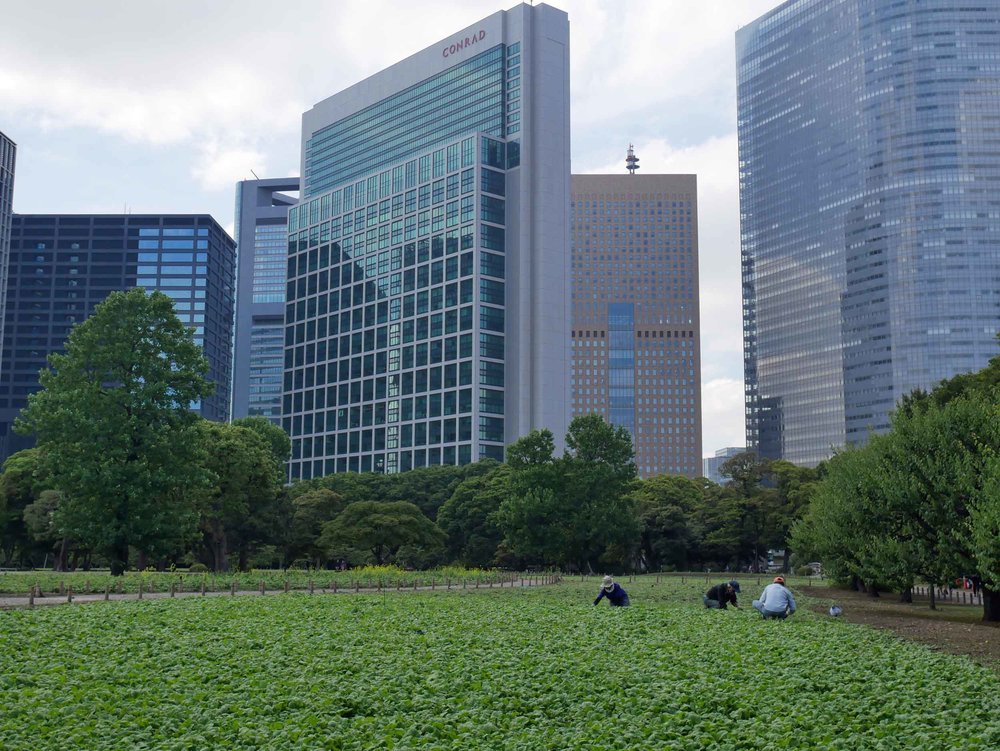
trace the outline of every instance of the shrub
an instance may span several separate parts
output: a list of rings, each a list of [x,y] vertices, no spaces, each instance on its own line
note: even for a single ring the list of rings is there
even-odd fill
[[[205,573],[209,571],[208,567],[204,563],[196,562],[191,564],[187,571],[190,573]]]

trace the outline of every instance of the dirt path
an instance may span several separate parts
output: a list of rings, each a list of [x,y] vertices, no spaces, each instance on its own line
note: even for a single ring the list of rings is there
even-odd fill
[[[943,652],[968,656],[977,662],[1000,672],[1000,624],[987,624],[982,622],[982,607],[969,605],[939,604],[937,611],[929,610],[927,598],[916,598],[913,604],[900,603],[898,595],[887,593],[878,598],[872,598],[863,593],[819,587],[799,587],[798,591],[825,604],[812,607],[818,612],[827,612],[830,604],[835,602],[843,608],[843,617],[848,621],[891,631],[902,638],[922,643]]]

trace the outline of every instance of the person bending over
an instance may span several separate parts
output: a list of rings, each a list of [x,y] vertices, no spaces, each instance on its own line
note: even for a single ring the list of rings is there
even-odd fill
[[[726,609],[728,604],[732,604],[734,608],[739,609],[737,598],[737,594],[740,590],[740,584],[734,580],[729,582],[718,584],[707,591],[703,598],[703,602],[706,608],[719,609]]]
[[[626,607],[630,605],[629,597],[626,591],[609,576],[604,576],[601,589],[597,597],[594,602],[595,607],[599,603],[602,598],[607,598],[611,606]]]

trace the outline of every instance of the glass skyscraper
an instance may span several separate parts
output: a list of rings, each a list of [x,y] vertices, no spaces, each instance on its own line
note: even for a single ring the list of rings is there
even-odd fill
[[[547,5],[522,5],[489,17],[318,104],[303,116],[303,191],[300,205],[290,210],[285,326],[283,425],[293,439],[292,480],[343,471],[395,472],[434,464],[463,464],[485,457],[503,459],[505,445],[535,428],[549,428],[561,444],[568,423],[569,321],[568,293],[569,115],[568,18]]]
[[[8,283],[8,269],[12,216],[12,202],[16,156],[16,145],[0,131],[0,342],[3,335],[5,302]]]
[[[202,346],[209,363],[208,378],[217,386],[213,395],[194,407],[207,419],[223,421],[229,418],[235,244],[210,215],[14,215],[11,245],[10,279],[0,376],[0,461],[16,451],[33,446],[33,438],[12,433],[13,423],[31,393],[38,389],[38,374],[50,353],[60,352],[73,326],[86,319],[110,292],[139,286],[162,292],[174,300],[174,312],[193,330],[195,342]]]
[[[261,415],[280,425],[281,414],[284,343],[284,314],[287,247],[287,217],[289,208],[297,202],[300,180],[296,177],[244,181],[237,183],[235,228],[237,248],[237,282],[232,400],[232,419]]]
[[[1000,2],[992,0],[971,4],[948,0],[898,3],[887,0],[795,0],[784,4],[736,32],[747,425],[747,443],[765,456],[779,456],[799,464],[815,464],[843,444],[863,442],[870,431],[884,431],[897,399],[917,387],[928,389],[941,379],[983,367],[997,351],[995,336],[1000,326],[1000,134]]]
[[[695,175],[573,175],[571,213],[572,249],[572,405],[574,415],[596,412],[613,424],[627,428],[633,436],[638,470],[643,477],[666,473],[696,477],[701,473],[700,334],[698,272],[697,192]]]

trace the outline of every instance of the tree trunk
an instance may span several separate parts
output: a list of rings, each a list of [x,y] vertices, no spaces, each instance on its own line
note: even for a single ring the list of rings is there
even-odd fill
[[[68,538],[64,538],[61,540],[59,550],[54,560],[53,569],[56,571],[61,572],[66,570],[66,560],[68,548]]]
[[[1000,590],[995,590],[985,585],[981,587],[983,607],[983,622],[996,622],[1000,621]]]
[[[900,594],[900,602],[905,603],[913,603],[912,591],[912,587],[908,587]]]
[[[880,596],[877,585],[875,583],[871,583],[867,585],[867,590],[869,597],[874,598],[879,598]]]
[[[935,585],[931,582],[928,587],[929,591],[930,601],[929,606],[931,610],[937,610],[936,603],[936,596]]]
[[[114,546],[109,557],[110,559],[110,571],[113,576],[120,576],[128,569],[129,549],[127,542],[117,542]]]
[[[143,571],[147,569],[149,565],[148,553],[144,551],[140,551],[138,555],[137,566],[138,570]]]
[[[247,547],[244,545],[239,548],[238,563],[238,569],[241,571],[249,571],[248,562],[248,552]]]

